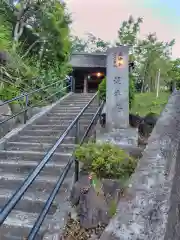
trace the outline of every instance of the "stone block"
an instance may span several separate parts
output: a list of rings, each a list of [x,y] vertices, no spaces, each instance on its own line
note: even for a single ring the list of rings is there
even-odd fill
[[[4,136],[13,129],[15,125],[15,120],[13,119],[11,119],[7,121],[0,125],[0,138]],[[8,119],[12,114],[11,108],[10,108],[8,104],[6,104],[1,106],[0,107],[0,122],[2,122]],[[4,101],[0,101],[0,104],[4,103],[2,102]]]
[[[129,77],[128,54],[128,49],[130,49],[126,46],[119,46],[121,47],[110,48],[107,53],[107,72],[106,76],[107,80],[106,87],[106,126],[108,131],[111,132],[113,128],[114,129],[118,129],[127,128],[129,125]],[[119,57],[122,57],[122,65],[117,66],[117,62]]]
[[[93,187],[91,187],[82,191],[81,191],[78,209],[80,224],[83,228],[88,229],[95,228],[99,225],[108,224],[110,217],[108,213],[108,206],[104,198],[104,196],[100,195],[98,195]]]
[[[131,128],[130,127],[125,129],[121,129],[115,130],[114,128],[114,131],[107,133],[108,132],[102,133],[98,132],[96,136],[97,136],[97,142],[108,142],[119,146],[123,148],[127,148],[133,146],[137,146],[138,140],[138,133],[137,129]]]
[[[101,179],[100,189],[98,190],[91,186],[90,181],[87,174],[82,175],[78,182],[75,183],[72,190],[70,200],[72,205],[76,206],[77,213],[80,223],[81,227],[88,229],[95,228],[99,226],[107,225],[111,216],[110,215],[110,209],[112,205],[112,201],[116,205],[119,200],[121,194],[123,189],[123,185],[121,184],[119,180],[105,179]]]
[[[8,104],[7,104],[0,106],[0,115],[1,117],[5,116],[9,116],[13,114],[12,113],[11,109]],[[0,105],[3,104],[3,101],[0,100]]]

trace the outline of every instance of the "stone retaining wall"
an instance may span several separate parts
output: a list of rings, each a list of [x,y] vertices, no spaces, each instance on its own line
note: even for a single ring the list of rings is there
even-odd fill
[[[125,194],[125,197],[120,200],[115,217],[111,221],[99,240],[174,240],[179,239],[180,235],[180,152],[179,148],[180,132],[180,92],[177,91],[172,94],[153,131],[151,136],[148,141],[148,144],[139,163],[137,168],[130,181],[129,186]]]

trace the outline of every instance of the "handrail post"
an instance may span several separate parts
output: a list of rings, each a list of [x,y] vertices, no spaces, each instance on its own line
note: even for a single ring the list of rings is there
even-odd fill
[[[25,97],[25,105],[24,118],[24,123],[25,125],[28,119],[27,113],[28,109],[27,110],[29,101],[28,95],[26,92]]]
[[[79,120],[78,119],[76,123],[75,138],[75,144],[79,144],[79,140],[80,126]],[[79,162],[75,157],[75,175],[74,182],[77,182],[79,178]]]
[[[75,81],[72,75],[71,78],[71,83],[70,81],[71,85],[71,92],[75,92]]]
[[[98,100],[98,106],[100,106],[101,102],[100,96],[98,91],[97,99],[98,97],[97,102]]]
[[[71,75],[70,79],[71,91],[72,93],[73,91],[73,80]]]

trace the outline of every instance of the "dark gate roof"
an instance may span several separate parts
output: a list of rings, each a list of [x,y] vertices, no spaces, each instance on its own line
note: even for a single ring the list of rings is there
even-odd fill
[[[74,53],[71,55],[70,64],[71,64],[73,68],[106,68],[106,53],[85,53],[81,52],[83,53]]]
[[[71,56],[70,63],[74,69],[77,68],[87,68],[85,69],[92,68],[106,68],[106,62],[107,56],[106,52],[96,53],[91,53],[81,52],[79,53],[73,53]],[[134,69],[135,66],[133,61],[130,61],[129,63],[129,70],[131,71],[130,69]]]

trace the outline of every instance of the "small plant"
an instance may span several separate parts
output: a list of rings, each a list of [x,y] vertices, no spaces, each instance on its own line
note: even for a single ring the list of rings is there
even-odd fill
[[[152,106],[157,106],[159,104],[155,101],[152,101]]]
[[[100,84],[99,83],[98,90],[100,100],[106,101],[106,78],[104,78]]]
[[[115,200],[111,200],[110,204],[109,213],[110,217],[113,217],[116,213],[117,208],[117,204]]]
[[[84,164],[83,169],[89,172],[94,172],[98,178],[107,178],[126,179],[133,173],[137,163],[137,161],[129,156],[126,152],[118,147],[108,143],[102,143],[104,144],[96,143],[87,143],[77,148],[76,152],[75,153],[75,157]]]

